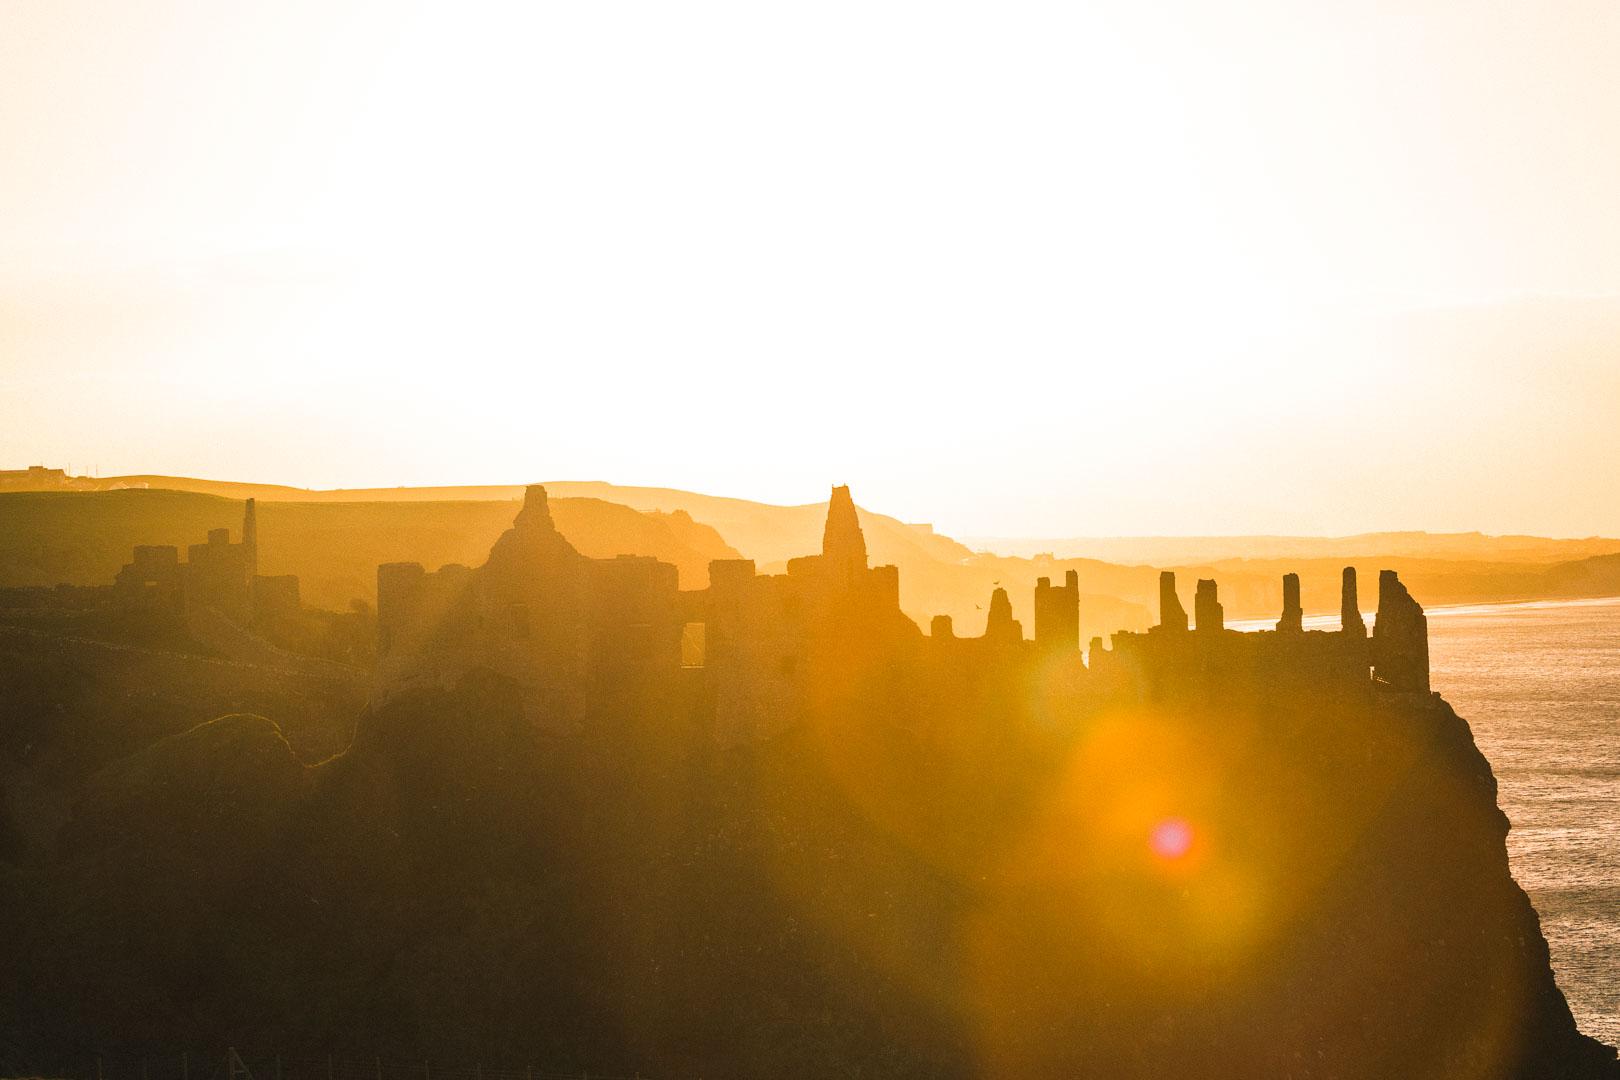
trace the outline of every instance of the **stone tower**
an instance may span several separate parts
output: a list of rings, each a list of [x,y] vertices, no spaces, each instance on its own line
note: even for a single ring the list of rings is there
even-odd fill
[[[1379,600],[1372,644],[1374,679],[1393,689],[1429,693],[1429,658],[1426,615],[1392,570],[1382,570],[1379,582]]]
[[[1023,641],[1022,626],[1013,616],[1009,597],[1005,589],[997,586],[992,593],[990,607],[988,612],[984,641],[1002,645],[1016,645]]]
[[[1065,583],[1061,586],[1053,586],[1049,577],[1038,578],[1034,596],[1034,641],[1043,652],[1062,653],[1077,653],[1079,648],[1078,595],[1078,574],[1072,569],[1066,572]]]
[[[1283,591],[1284,599],[1282,616],[1276,626],[1277,631],[1298,633],[1303,629],[1303,617],[1300,593],[1300,580],[1297,573],[1288,573],[1283,576]]]
[[[1365,623],[1359,610],[1357,575],[1354,566],[1348,566],[1343,569],[1342,578],[1341,609],[1341,631],[1356,637],[1365,638],[1367,634]]]
[[[859,523],[858,515],[847,485],[840,485],[832,488],[824,530],[822,554],[823,564],[828,570],[844,572],[852,576],[855,572],[867,569],[868,557],[864,536]]]
[[[245,504],[242,533],[242,543],[244,548],[247,567],[247,574],[250,580],[258,574],[258,557],[256,511],[256,499],[248,498]]]
[[[1160,619],[1159,626],[1167,630],[1184,631],[1188,629],[1188,620],[1186,612],[1180,602],[1176,592],[1175,574],[1171,571],[1162,571],[1160,575]]]
[[[1195,598],[1195,626],[1198,631],[1209,632],[1218,632],[1224,630],[1224,610],[1217,597],[1217,583],[1212,579],[1200,579],[1197,583]]]

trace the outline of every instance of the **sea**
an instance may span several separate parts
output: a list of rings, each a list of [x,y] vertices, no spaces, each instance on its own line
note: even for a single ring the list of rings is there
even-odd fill
[[[1620,597],[1602,599],[1532,602],[1428,608],[1432,686],[1467,720],[1498,781],[1498,803],[1511,822],[1507,844],[1512,871],[1538,911],[1557,980],[1582,1031],[1611,1045],[1620,1045]],[[1337,628],[1337,614],[1305,620],[1308,628]],[[1233,623],[1238,629],[1255,629],[1259,623]]]

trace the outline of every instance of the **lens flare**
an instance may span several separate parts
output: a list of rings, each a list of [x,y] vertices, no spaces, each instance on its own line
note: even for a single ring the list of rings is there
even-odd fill
[[[1184,818],[1170,818],[1158,822],[1150,833],[1150,847],[1154,854],[1162,860],[1173,861],[1179,860],[1189,852],[1193,843],[1193,831],[1191,826]]]

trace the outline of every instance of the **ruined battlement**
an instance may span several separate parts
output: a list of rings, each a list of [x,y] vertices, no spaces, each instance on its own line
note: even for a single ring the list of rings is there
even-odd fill
[[[1077,571],[1071,569],[1066,572],[1064,585],[1053,586],[1049,577],[1038,578],[1034,594],[1034,638],[1037,648],[1050,654],[1073,654],[1079,650],[1079,588]]]
[[[266,612],[279,618],[298,611],[298,580],[288,574],[265,580],[258,575],[258,541],[255,499],[245,500],[241,542],[232,542],[229,528],[209,529],[205,543],[187,545],[185,561],[181,561],[176,545],[136,545],[130,561],[116,575],[112,594],[116,603],[129,608],[182,615],[191,610],[211,609],[242,625],[251,622],[262,606]]]
[[[1284,608],[1275,630],[1243,632],[1224,629],[1217,583],[1207,579],[1197,582],[1197,630],[1188,634],[1172,571],[1161,574],[1161,621],[1144,634],[1122,632],[1112,635],[1112,650],[1102,650],[1100,639],[1093,639],[1090,670],[1130,686],[1145,697],[1241,698],[1249,701],[1294,694],[1308,687],[1339,697],[1383,691],[1429,692],[1426,618],[1393,571],[1382,571],[1375,635],[1370,643],[1357,601],[1355,568],[1345,568],[1341,599],[1341,627],[1336,631],[1304,630],[1297,574],[1283,577]]]
[[[449,685],[476,667],[515,678],[536,721],[567,730],[606,714],[615,697],[679,683],[699,696],[715,737],[726,744],[768,736],[846,695],[892,700],[898,715],[919,708],[915,688],[969,695],[1039,674],[1044,694],[1082,706],[1120,700],[1262,701],[1273,695],[1313,692],[1344,699],[1384,692],[1428,691],[1426,624],[1421,609],[1389,571],[1381,578],[1377,632],[1369,639],[1357,603],[1354,569],[1345,570],[1341,630],[1305,631],[1297,575],[1284,575],[1283,610],[1274,630],[1243,633],[1226,628],[1216,580],[1199,580],[1190,621],[1170,570],[1160,574],[1160,622],[1145,633],[1120,632],[1080,653],[1078,572],[1069,569],[1061,585],[1044,576],[1035,585],[1033,638],[1028,640],[1003,587],[991,592],[982,636],[962,638],[949,616],[933,618],[926,636],[900,611],[898,568],[872,565],[849,488],[832,489],[821,552],[792,559],[781,574],[760,574],[752,559],[713,560],[707,589],[680,592],[674,567],[648,557],[586,558],[555,530],[543,488],[535,486],[482,567],[452,565],[430,572],[417,564],[386,564],[378,568],[378,693],[384,697],[414,685]]]
[[[374,699],[381,701],[414,686],[450,686],[473,669],[487,669],[511,678],[520,686],[527,714],[536,722],[559,731],[575,730],[592,710],[592,704],[672,679],[681,665],[683,613],[675,567],[644,555],[595,560],[582,555],[556,530],[544,487],[532,484],[511,527],[497,539],[485,564],[474,569],[454,563],[430,572],[417,563],[392,563],[378,566],[378,664]]]

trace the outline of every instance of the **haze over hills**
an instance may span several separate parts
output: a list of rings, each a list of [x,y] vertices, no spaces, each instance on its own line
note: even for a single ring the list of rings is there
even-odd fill
[[[1281,610],[1281,574],[1299,572],[1307,612],[1337,611],[1339,572],[1351,563],[1370,581],[1380,569],[1395,569],[1433,605],[1620,594],[1620,540],[1407,532],[1334,537],[1160,537],[995,541],[1002,551],[981,551],[923,526],[860,508],[872,562],[900,567],[902,609],[922,627],[936,614],[950,615],[961,632],[978,633],[993,589],[1007,588],[1016,618],[1031,626],[1030,593],[1039,576],[1061,581],[1069,569],[1079,575],[1083,638],[1147,627],[1156,608],[1159,569],[1176,569],[1184,591],[1199,577],[1217,577],[1230,618],[1264,618]],[[266,572],[298,574],[308,603],[335,609],[374,597],[376,564],[389,561],[475,564],[511,516],[523,488],[503,485],[310,490],[287,486],[149,475],[104,478],[69,478],[78,491],[49,493],[64,502],[14,502],[21,494],[0,492],[0,586],[105,583],[137,543],[194,543],[208,528],[235,526],[241,498],[254,497],[263,504]],[[588,555],[646,554],[675,564],[686,589],[703,586],[710,558],[751,557],[761,572],[781,572],[788,559],[819,548],[826,503],[784,506],[660,487],[625,486],[596,481],[551,481],[560,529]],[[174,500],[182,492],[199,501]]]
[[[462,500],[451,502],[266,502],[260,508],[262,567],[266,574],[296,574],[301,579],[304,603],[340,611],[352,600],[374,600],[377,565],[385,562],[417,561],[432,565],[482,562],[490,541],[512,518],[513,502]],[[217,495],[151,489],[80,493],[0,493],[0,586],[106,585],[138,544],[186,545],[199,542],[211,528],[240,528],[242,502]],[[560,527],[581,551],[600,557],[628,554],[652,555],[677,567],[683,587],[700,588],[707,584],[709,561],[738,554],[714,530],[682,513],[646,513],[596,499],[557,499],[553,508]]]
[[[987,536],[963,537],[961,542],[978,551],[1029,559],[1044,553],[1067,559],[1082,558],[1124,563],[1152,563],[1158,565],[1207,563],[1246,559],[1369,558],[1385,556],[1465,561],[1514,562],[1554,562],[1620,552],[1620,539],[1603,537],[1555,538],[1525,535],[1490,535],[1478,532],[1454,533],[1405,531],[1368,533],[1336,537],[1266,535],[1025,538]]]
[[[913,524],[863,509],[868,532],[889,533],[897,527],[921,538],[898,541],[903,546],[918,542],[932,558],[961,559],[979,553],[1025,558],[1048,554],[1060,559],[1089,559],[1123,564],[1188,565],[1238,559],[1331,558],[1392,556],[1463,561],[1514,562],[1553,562],[1620,553],[1620,537],[1558,538],[1524,534],[1493,535],[1480,532],[1437,533],[1419,530],[1373,532],[1342,536],[1274,535],[1017,537],[973,535],[952,539],[923,524]],[[825,502],[786,506],[670,488],[616,484],[604,481],[544,481],[556,498],[595,498],[647,511],[682,509],[719,530],[739,550],[763,565],[774,565],[800,554],[818,537]],[[67,478],[74,490],[106,490],[131,487],[197,492],[237,499],[253,497],[265,502],[518,501],[524,485],[474,485],[315,489],[284,485],[149,474]],[[0,484],[0,490],[48,490],[22,483]]]

